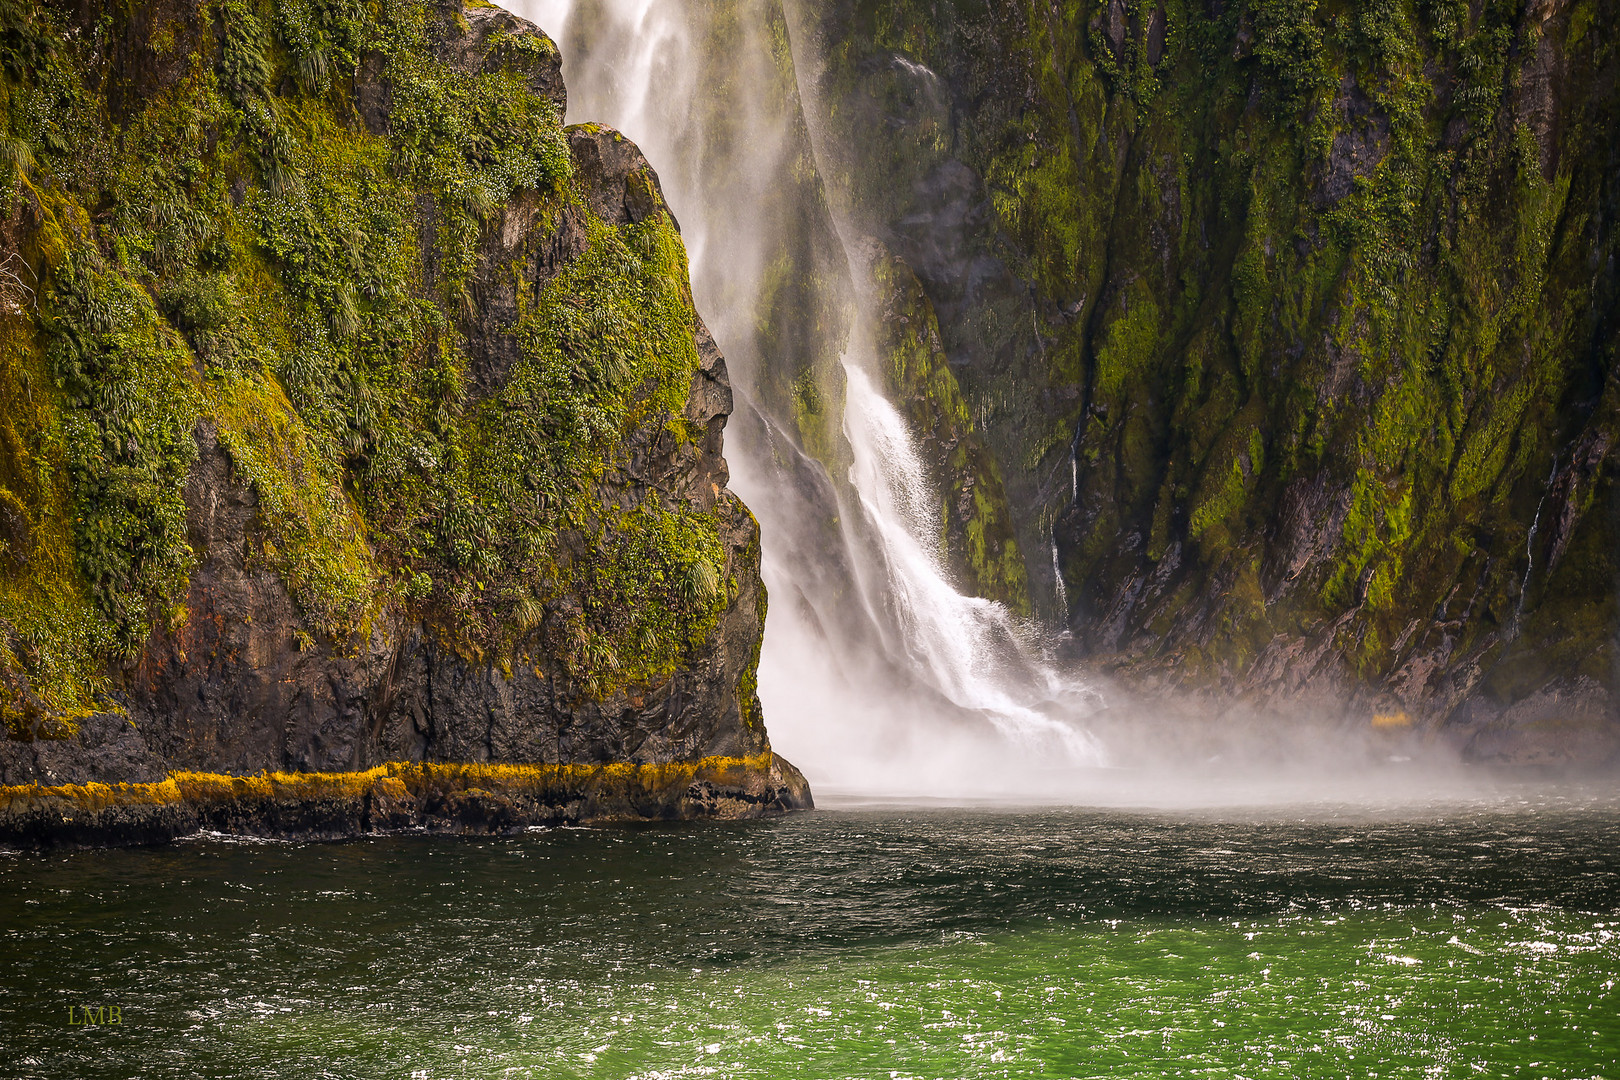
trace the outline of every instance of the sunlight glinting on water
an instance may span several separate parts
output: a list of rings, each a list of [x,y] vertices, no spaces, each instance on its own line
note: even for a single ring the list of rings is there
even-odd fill
[[[1620,1059],[1620,862],[1610,839],[1620,824],[1613,792],[1508,787],[1484,801],[1403,807],[1168,815],[1077,810],[828,812],[763,822],[654,829],[556,829],[508,837],[387,837],[346,844],[251,843],[205,836],[164,849],[0,856],[0,1029],[7,1033],[4,1075],[41,1080],[193,1080],[194,1076],[556,1080],[720,1077],[726,1080],[894,1076],[984,1080],[1113,1077],[1609,1076]],[[124,1023],[100,1029],[64,1025],[65,1004],[119,1004]]]

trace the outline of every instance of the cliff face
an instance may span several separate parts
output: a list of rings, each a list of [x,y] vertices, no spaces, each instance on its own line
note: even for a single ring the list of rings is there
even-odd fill
[[[884,249],[885,280],[913,302],[888,307],[890,351],[898,372],[935,331],[938,375],[895,382],[916,424],[949,414],[986,447],[1000,481],[1035,607],[1071,630],[1077,651],[1136,686],[1215,691],[1213,698],[1428,727],[1480,759],[1597,761],[1620,750],[1614,695],[1617,548],[1616,214],[1620,207],[1618,11],[1603,0],[1541,0],[1520,4],[1248,2],[1028,4],[844,2],[797,6],[792,20],[827,189],[843,214]],[[989,521],[998,519],[994,485],[982,483]]]
[[[0,12],[0,518],[0,782],[160,781],[169,770],[364,772],[385,761],[651,766],[710,759],[702,798],[677,785],[601,813],[752,812],[808,803],[804,780],[771,756],[754,687],[764,609],[757,524],[727,486],[720,440],[733,401],[724,360],[692,307],[683,246],[652,169],[635,147],[607,128],[560,125],[564,95],[556,46],[531,24],[481,4],[163,3],[130,9],[3,0]],[[546,797],[581,804],[561,772]]]

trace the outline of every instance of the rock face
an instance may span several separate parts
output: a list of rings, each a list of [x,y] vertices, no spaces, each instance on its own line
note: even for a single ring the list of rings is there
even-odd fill
[[[925,435],[932,415],[960,415],[964,445],[984,444],[1000,479],[1035,608],[1070,632],[1076,653],[1143,694],[1192,693],[1211,707],[1327,715],[1355,725],[1394,715],[1484,761],[1595,764],[1620,754],[1616,446],[1620,439],[1616,251],[1617,17],[1609,0],[1337,13],[1309,1],[1167,6],[840,2],[786,5],[827,190],[854,232],[884,246],[890,278],[915,274],[950,377],[891,386]],[[958,572],[963,587],[998,596],[972,573]],[[915,325],[918,303],[889,316]]]
[[[9,260],[0,323],[0,700],[10,739],[0,743],[0,784],[157,784],[168,771],[365,773],[386,762],[655,767],[708,760],[707,772],[601,808],[565,783],[479,819],[416,796],[395,824],[763,813],[810,804],[803,777],[771,755],[754,685],[765,606],[756,522],[728,488],[721,438],[733,401],[724,359],[692,307],[682,244],[653,170],[635,147],[608,128],[559,126],[564,92],[555,45],[535,27],[496,8],[430,2],[379,16],[323,14],[295,20],[275,5],[170,3],[125,9],[20,5],[0,29],[0,102],[14,102],[0,166],[0,247]],[[127,794],[175,826],[233,819],[221,802]],[[37,841],[50,837],[15,798],[11,824]],[[50,92],[68,104],[45,118],[16,105]],[[323,835],[394,820],[342,813]],[[75,819],[74,839],[95,840],[95,821]],[[262,809],[241,819],[277,831]]]

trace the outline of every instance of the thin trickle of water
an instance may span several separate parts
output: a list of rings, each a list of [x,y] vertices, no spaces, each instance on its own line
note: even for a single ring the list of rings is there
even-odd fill
[[[1059,601],[1059,608],[1066,622],[1068,611],[1068,600],[1066,586],[1061,569],[1057,544],[1054,536],[1050,545],[1053,574]]]
[[[1515,610],[1513,625],[1516,631],[1521,618],[1534,566],[1534,544],[1543,508],[1557,474],[1557,456],[1554,455],[1550,472],[1544,486],[1543,493],[1538,503],[1527,538],[1526,547],[1527,564]]]

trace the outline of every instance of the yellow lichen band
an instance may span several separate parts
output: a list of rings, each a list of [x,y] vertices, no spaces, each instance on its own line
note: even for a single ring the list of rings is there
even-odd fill
[[[76,808],[92,812],[115,806],[183,804],[202,806],[231,802],[307,802],[375,796],[383,798],[420,797],[475,790],[555,801],[578,797],[608,800],[653,796],[704,781],[721,787],[743,787],[768,775],[776,761],[771,752],[748,756],[714,756],[692,761],[660,763],[540,764],[390,762],[362,772],[266,772],[245,776],[177,770],[157,783],[81,784],[0,786],[0,815],[17,805],[34,806],[45,800],[60,800]]]

